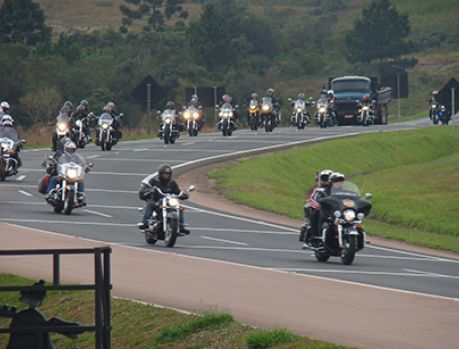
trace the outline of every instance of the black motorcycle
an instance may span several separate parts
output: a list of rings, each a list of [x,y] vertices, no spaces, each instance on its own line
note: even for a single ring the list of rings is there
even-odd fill
[[[342,263],[349,266],[354,260],[356,253],[364,248],[365,242],[365,232],[362,224],[364,219],[369,213],[372,207],[371,203],[367,200],[372,197],[369,193],[365,194],[364,198],[361,198],[359,189],[354,183],[346,181],[334,184],[331,190],[331,195],[319,200],[321,207],[321,222],[320,226],[321,236],[314,236],[309,244],[308,248],[314,250],[316,259],[320,262],[325,262],[332,256],[341,257]]]
[[[141,230],[145,235],[145,239],[148,244],[154,244],[159,240],[163,240],[167,248],[175,245],[177,239],[180,235],[179,230],[179,218],[180,212],[184,210],[181,206],[180,199],[184,193],[182,192],[178,195],[171,194],[162,192],[159,188],[153,187],[149,192],[151,193],[156,192],[160,194],[162,198],[160,200],[157,204],[160,210],[158,212],[154,209],[152,217],[149,219],[147,228]],[[187,194],[195,190],[195,186],[189,186],[185,193]]]

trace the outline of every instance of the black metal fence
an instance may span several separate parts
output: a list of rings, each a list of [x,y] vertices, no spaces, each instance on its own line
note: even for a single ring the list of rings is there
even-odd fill
[[[0,292],[18,292],[31,290],[38,291],[82,291],[80,290],[94,291],[95,311],[95,324],[82,326],[72,326],[68,328],[60,326],[35,326],[16,328],[0,328],[0,334],[24,333],[41,335],[44,333],[56,332],[65,333],[95,332],[95,349],[111,349],[111,320],[110,307],[111,291],[112,287],[110,279],[110,256],[112,251],[110,247],[104,247],[89,249],[49,249],[27,250],[0,250],[0,257],[5,256],[15,256],[46,255],[52,256],[53,264],[53,286],[0,286]],[[61,255],[80,255],[83,254],[94,254],[94,266],[95,284],[61,285],[60,278]]]

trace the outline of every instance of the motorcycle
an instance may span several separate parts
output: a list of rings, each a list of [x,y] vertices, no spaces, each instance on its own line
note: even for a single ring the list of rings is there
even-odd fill
[[[117,144],[118,141],[116,137],[114,137],[115,130],[114,125],[115,121],[113,117],[109,113],[105,112],[99,116],[98,121],[97,137],[96,141],[96,145],[100,146],[102,151],[111,151],[112,147]],[[123,114],[120,114],[119,117],[123,117]]]
[[[437,103],[433,103],[431,106],[430,114],[434,125],[437,125],[439,121],[439,115],[438,115],[440,107]]]
[[[19,164],[15,157],[21,146],[27,142],[24,140],[19,140],[18,133],[14,128],[1,126],[0,129],[0,181],[4,181],[7,177],[15,175],[18,173]]]
[[[62,156],[56,161],[51,155],[47,159],[52,162],[51,166],[57,167],[57,177],[58,181],[55,188],[51,190],[46,199],[49,204],[54,207],[54,213],[63,213],[67,215],[70,215],[73,209],[85,206],[85,194],[79,191],[79,188],[83,181],[86,173],[93,167],[92,163],[87,164],[85,159],[78,154],[74,154],[70,156]]]
[[[271,97],[263,97],[262,99],[261,108],[261,112],[262,124],[265,129],[266,132],[272,132],[274,128],[275,128],[277,124],[276,119],[276,113],[275,113]]]
[[[357,121],[365,126],[373,125],[374,123],[374,113],[373,106],[370,104],[366,105],[359,105],[358,110],[359,114],[360,113],[357,117]]]
[[[306,107],[306,103],[304,100],[298,99],[297,100],[293,102],[293,100],[289,98],[288,100],[293,103],[294,110],[293,111],[291,119],[291,124],[295,126],[299,129],[304,129],[307,124],[309,121],[309,119]]]
[[[170,194],[162,192],[159,188],[154,187],[148,192],[152,193],[156,192],[160,194],[162,198],[160,199],[159,207],[161,210],[159,216],[156,210],[154,210],[152,216],[147,223],[148,227],[141,230],[145,235],[145,241],[149,244],[154,245],[158,240],[162,240],[167,247],[172,247],[175,245],[177,238],[182,235],[179,232],[179,218],[180,212],[185,210],[180,203],[180,198],[184,192],[182,192],[178,195]],[[186,191],[187,194],[195,190],[195,186],[190,186]],[[138,210],[143,212],[143,207]]]
[[[369,213],[372,207],[369,201],[372,195],[368,193],[361,199],[359,188],[354,183],[347,181],[333,184],[330,195],[318,201],[321,206],[321,216],[326,217],[321,225],[321,229],[322,235],[313,237],[307,248],[314,250],[316,259],[320,262],[326,262],[332,256],[340,257],[343,264],[348,265],[352,264],[356,253],[364,248],[365,242],[365,233],[363,225],[363,220]]]
[[[249,104],[248,111],[249,121],[250,127],[252,131],[256,131],[258,129],[259,123],[259,110],[260,112],[258,100],[252,99],[251,99]]]
[[[94,116],[91,112],[87,117],[80,119],[76,120],[72,129],[73,136],[73,140],[78,147],[78,148],[83,149],[89,142],[89,137],[85,134],[84,130]]]
[[[72,136],[70,124],[70,119],[68,115],[64,113],[60,113],[56,119],[56,129],[55,131],[57,135],[57,143],[59,143],[63,138],[68,137],[73,138],[70,136]]]
[[[446,107],[442,105],[439,109],[437,113],[439,121],[441,121],[442,125],[448,125],[449,122],[451,118],[451,113],[450,111],[446,109]]]
[[[234,113],[238,106],[237,105],[233,108],[234,107],[230,104],[228,103],[224,103],[220,109],[217,105],[216,108],[219,109],[219,114],[220,120],[217,125],[218,128],[222,131],[222,135],[225,136],[231,136],[232,134],[237,128],[236,122],[234,118]]]
[[[177,123],[175,110],[167,109],[163,111],[160,117],[162,121],[160,127],[159,133],[160,139],[163,139],[165,144],[174,144],[176,140],[180,137],[180,134]]]
[[[328,103],[324,100],[320,100],[317,102],[316,109],[316,120],[319,124],[321,128],[325,128],[330,126],[331,122],[329,113],[328,108]]]
[[[198,107],[197,109],[194,105],[190,105],[188,108],[184,107],[185,111],[183,115],[186,122],[186,129],[190,137],[195,136],[197,136],[200,129],[200,125],[199,123],[201,116],[202,112]]]

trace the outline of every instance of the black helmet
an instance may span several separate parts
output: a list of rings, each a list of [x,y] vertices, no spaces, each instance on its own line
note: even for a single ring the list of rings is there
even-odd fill
[[[329,177],[330,182],[335,183],[345,181],[345,175],[341,173],[337,172],[333,172]]]
[[[172,101],[168,101],[166,104],[166,108],[169,109],[174,109],[175,107],[175,103]]]
[[[171,179],[172,175],[172,170],[171,166],[167,165],[168,164],[164,164],[159,167],[158,172],[159,178],[161,182],[167,182]]]

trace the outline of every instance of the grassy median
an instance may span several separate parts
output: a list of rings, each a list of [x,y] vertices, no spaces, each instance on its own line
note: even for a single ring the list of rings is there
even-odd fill
[[[344,348],[336,345],[311,340],[305,337],[297,336],[285,330],[274,330],[270,331],[258,330],[236,322],[229,314],[217,313],[211,313],[201,316],[184,314],[173,310],[156,307],[126,300],[112,299],[112,348],[124,349],[129,348],[141,349],[164,348],[245,348],[254,349],[277,348],[333,349]],[[83,324],[89,324],[93,322],[94,312],[94,297],[92,292],[78,291],[76,292],[49,292],[41,309],[48,319],[55,316],[71,321],[77,321]],[[94,348],[94,334],[87,333],[74,340],[69,339],[60,335],[53,335],[53,342],[57,348]],[[0,274],[0,285],[32,285],[35,281],[7,274]],[[27,307],[18,301],[19,293],[0,293],[0,307],[4,305],[15,306],[20,310]],[[0,348],[6,347],[7,335],[0,335]],[[10,323],[9,319],[0,317],[0,327],[6,327]]]
[[[373,196],[373,204],[372,219],[367,221],[367,227],[370,234],[376,235],[420,245],[459,252],[459,131],[450,126],[399,132],[383,132],[339,140],[335,140],[248,159],[244,159],[231,166],[213,171],[208,175],[216,180],[216,186],[229,199],[242,204],[295,218],[302,218],[305,192],[314,185],[314,174],[318,169],[329,168],[345,173],[348,179],[358,184],[363,192],[371,192]]]

